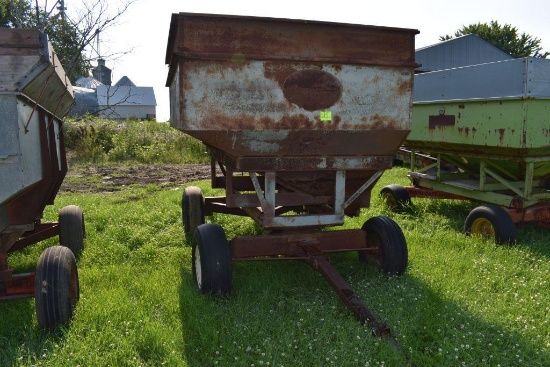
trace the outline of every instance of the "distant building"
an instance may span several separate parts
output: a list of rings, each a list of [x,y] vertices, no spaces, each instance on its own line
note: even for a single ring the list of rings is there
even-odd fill
[[[111,76],[112,72],[105,64],[105,60],[101,58],[99,59],[98,60],[98,65],[92,71],[92,73],[93,77],[105,85],[111,85]]]
[[[138,118],[143,119],[154,119],[156,116],[156,101],[153,87],[137,87],[129,78],[125,76],[113,86],[105,85],[101,85],[96,88],[97,99],[101,116],[114,119]]]
[[[474,34],[469,34],[464,36],[458,37],[416,50],[415,55],[415,62],[422,65],[415,71],[419,73],[455,68],[474,65],[513,59],[513,57]]]
[[[105,66],[105,60],[99,59],[97,67],[93,69],[93,76],[83,77],[77,80],[74,88],[75,96],[75,104],[70,113],[71,116],[80,116],[88,114],[101,116],[112,119],[125,119],[129,118],[146,119],[156,119],[156,100],[153,87],[137,87],[127,76],[123,76],[116,84],[111,85],[111,70]]]

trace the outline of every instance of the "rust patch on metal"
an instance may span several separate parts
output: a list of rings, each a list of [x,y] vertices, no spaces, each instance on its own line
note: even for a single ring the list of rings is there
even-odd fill
[[[320,61],[333,60],[336,64],[352,61],[357,64],[376,65],[409,66],[414,65],[414,35],[419,31],[368,26],[344,25],[311,21],[282,20],[247,17],[230,17],[206,15],[184,14],[173,14],[170,30],[169,39],[165,61],[170,64],[172,54],[194,58],[198,56],[219,59],[227,59],[237,52],[243,53],[248,59]]]
[[[307,69],[294,72],[286,79],[282,87],[285,98],[290,102],[308,111],[314,111],[326,109],[332,106],[341,98],[342,92],[342,85],[336,77],[329,73],[324,71],[312,69]]]
[[[501,128],[497,130],[499,134],[499,140],[501,145],[502,145],[504,141],[505,129],[503,128]]]
[[[397,93],[400,95],[410,94],[413,88],[413,81],[412,77],[407,79],[401,79],[398,84]]]
[[[289,76],[290,75],[300,70],[300,65],[296,63],[280,62],[264,62],[264,76],[268,79],[275,80],[279,85],[282,90],[284,83]]]
[[[277,127],[284,129],[288,129],[292,130],[297,129],[311,129],[318,128],[323,125],[320,120],[313,121],[305,115],[301,114],[297,115],[285,115],[278,123]]]
[[[375,115],[370,116],[368,121],[370,125],[370,129],[375,130],[394,130],[400,128],[397,126],[399,126],[398,122],[394,119],[389,118],[385,116],[382,116],[378,114],[373,114]],[[357,128],[362,128],[358,126],[357,126]]]
[[[464,133],[465,136],[468,137],[470,130],[471,129],[467,127],[465,128],[458,128],[459,133]]]
[[[313,119],[303,114],[291,115],[284,115],[281,119],[276,120],[267,116],[261,116],[257,117],[252,115],[244,114],[241,116],[229,116],[218,114],[208,114],[208,117],[200,121],[200,126],[206,130],[276,130],[284,129],[285,130],[337,130],[342,119],[336,116],[332,122],[321,121],[318,116]]]
[[[371,125],[371,129],[380,129],[384,128],[384,122],[381,116],[377,114],[374,114],[374,115],[370,117],[370,121],[369,121]]]
[[[429,118],[429,129],[432,130],[440,126],[454,126],[455,124],[455,116],[453,115],[430,115]]]

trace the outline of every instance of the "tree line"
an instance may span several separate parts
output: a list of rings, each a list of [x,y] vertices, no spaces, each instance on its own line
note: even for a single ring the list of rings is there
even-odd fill
[[[0,27],[13,28],[27,28],[36,29],[47,34],[65,71],[72,83],[82,76],[88,76],[92,67],[92,62],[99,56],[97,50],[93,50],[93,44],[99,34],[116,25],[118,20],[135,0],[123,0],[115,2],[111,0],[83,0],[73,1],[72,4],[77,4],[79,8],[71,9],[70,16],[66,9],[64,0],[51,1],[25,0],[0,0]],[[117,54],[127,53],[130,51],[122,51]]]

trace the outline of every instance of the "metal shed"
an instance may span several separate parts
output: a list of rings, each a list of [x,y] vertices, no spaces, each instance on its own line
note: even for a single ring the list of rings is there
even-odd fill
[[[422,48],[416,50],[415,55],[416,62],[422,65],[415,70],[418,72],[426,72],[454,68],[512,59],[514,58],[473,33],[463,36]]]

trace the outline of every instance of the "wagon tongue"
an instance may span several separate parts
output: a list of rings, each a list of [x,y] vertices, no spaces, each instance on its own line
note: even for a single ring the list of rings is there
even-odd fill
[[[402,353],[402,350],[397,341],[391,334],[390,328],[384,323],[381,323],[355,293],[350,286],[331,263],[327,257],[321,253],[313,246],[303,246],[309,256],[309,260],[307,262],[311,265],[313,269],[321,273],[326,280],[330,283],[334,290],[353,313],[361,323],[366,323],[371,330],[373,336],[387,338],[391,345]]]

